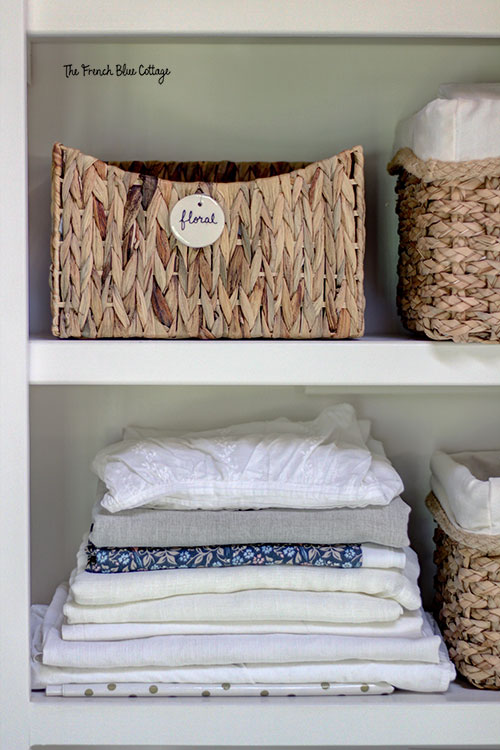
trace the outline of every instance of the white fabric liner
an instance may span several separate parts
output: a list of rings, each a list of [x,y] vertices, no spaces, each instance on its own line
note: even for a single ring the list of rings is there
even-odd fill
[[[294,422],[284,418],[271,421],[250,423],[176,437],[158,432],[141,437],[140,427],[125,433],[137,436],[107,447],[97,454],[91,467],[108,488],[101,505],[111,512],[142,506],[154,507],[212,509],[291,507],[315,509],[334,507],[361,507],[387,504],[404,490],[401,479],[375,440],[373,455],[367,444],[367,423],[359,424],[352,405],[341,404],[325,408],[316,419],[308,422]]]
[[[79,605],[104,606],[196,594],[217,593],[228,593],[252,589],[278,589],[325,592],[330,591],[363,593],[374,596],[394,599],[410,611],[421,607],[420,591],[417,583],[419,566],[416,554],[410,547],[405,548],[406,562],[404,570],[393,568],[387,569],[369,568],[343,569],[307,566],[292,566],[282,565],[178,569],[109,574],[95,574],[84,571],[87,559],[84,541],[77,555],[77,568],[70,576],[70,587],[72,598]]]
[[[406,147],[412,149],[416,156],[423,160],[433,159],[454,162],[500,157],[500,84],[478,84],[477,86],[465,84],[445,85],[440,86],[440,94],[447,97],[432,100],[415,114],[401,122],[397,126],[394,151]]]
[[[408,661],[438,663],[439,638],[431,634],[428,625],[424,626],[425,634],[418,638],[388,638],[324,635],[267,634],[213,635],[174,635],[118,641],[88,642],[69,642],[62,639],[61,632],[63,617],[63,607],[68,591],[67,585],[61,584],[56,591],[45,617],[42,628],[43,642],[42,647],[43,663],[54,666],[86,668],[107,668],[155,666],[219,665],[237,663],[279,663],[341,661],[350,659],[382,661]]]
[[[500,451],[461,452],[449,455],[441,451],[436,451],[431,458],[431,487],[452,523],[468,532],[495,535],[500,534]]]
[[[422,692],[441,692],[446,690],[455,675],[455,670],[449,659],[444,643],[440,643],[439,664],[427,664],[407,662],[380,662],[350,661],[333,663],[229,665],[217,666],[197,666],[170,668],[141,667],[97,670],[55,667],[42,664],[35,658],[41,653],[43,616],[40,616],[40,608],[33,607],[32,612],[32,657],[31,661],[32,687],[38,689],[51,685],[94,683],[140,682],[155,683],[218,683],[257,684],[266,683],[289,684],[330,682],[339,683],[369,683],[386,682],[398,688]]]

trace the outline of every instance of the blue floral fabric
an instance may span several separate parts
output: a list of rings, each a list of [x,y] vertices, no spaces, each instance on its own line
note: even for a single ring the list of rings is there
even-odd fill
[[[93,573],[115,573],[186,568],[245,566],[250,565],[302,565],[341,568],[358,568],[362,566],[362,548],[360,544],[315,545],[309,544],[265,544],[194,547],[140,548],[98,548],[89,542],[86,549],[88,559],[86,570]]]

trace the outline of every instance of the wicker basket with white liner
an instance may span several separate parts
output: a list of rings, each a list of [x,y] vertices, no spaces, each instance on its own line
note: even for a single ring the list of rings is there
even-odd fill
[[[362,149],[358,147],[313,164],[204,162],[198,163],[129,162],[107,163],[56,143],[53,153],[51,303],[54,335],[61,337],[111,338],[116,337],[177,338],[342,338],[362,336],[364,325],[363,263],[365,205]],[[224,213],[225,223],[220,237],[201,249],[188,248],[171,232],[170,213],[178,201],[193,194],[214,198]]]
[[[397,306],[403,323],[408,330],[422,332],[432,339],[450,339],[457,342],[480,341],[497,342],[500,337],[500,140],[498,124],[500,120],[500,98],[495,94],[499,87],[463,86],[441,86],[441,98],[431,102],[414,116],[399,126],[396,141],[397,152],[388,166],[389,172],[398,176],[396,191],[398,195],[397,210],[399,217],[399,249]]]
[[[441,452],[435,453],[431,461],[433,490],[425,502],[438,524],[435,534],[437,575],[435,581],[435,597],[436,613],[452,658],[459,672],[476,687],[500,690],[500,452],[487,451],[447,455]]]

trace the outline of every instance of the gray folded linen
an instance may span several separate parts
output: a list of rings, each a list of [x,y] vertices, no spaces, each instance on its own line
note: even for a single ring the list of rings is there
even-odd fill
[[[398,496],[385,506],[369,506],[362,508],[337,508],[329,510],[266,509],[262,510],[172,510],[139,508],[113,513],[108,512],[98,504],[95,509],[89,539],[97,547],[179,547],[263,543],[293,543],[326,544],[371,542],[389,546],[400,547],[409,545],[407,530],[410,507]]]

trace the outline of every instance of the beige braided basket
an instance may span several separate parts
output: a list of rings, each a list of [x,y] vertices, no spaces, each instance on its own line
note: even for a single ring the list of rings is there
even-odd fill
[[[434,558],[437,568],[435,583],[435,613],[442,630],[451,658],[460,674],[476,687],[500,690],[500,537],[481,534],[472,534],[456,527],[451,522],[434,494],[430,493],[426,500],[426,504],[438,524],[434,537],[436,547]]]
[[[457,342],[497,342],[500,337],[500,158],[461,162],[422,161],[409,148],[398,151],[388,166],[389,173],[398,175],[396,190],[398,195],[397,210],[399,217],[399,250],[397,304],[401,319],[407,329],[424,333],[432,339],[450,339]]]
[[[54,335],[63,338],[274,338],[295,339],[360,337],[364,329],[363,267],[365,232],[363,157],[361,146],[316,163],[221,163],[105,162],[56,143],[53,150],[52,177],[51,305]],[[225,224],[221,237],[211,245],[200,249],[187,248],[170,231],[169,213],[179,199],[200,191],[213,197],[224,210]]]

